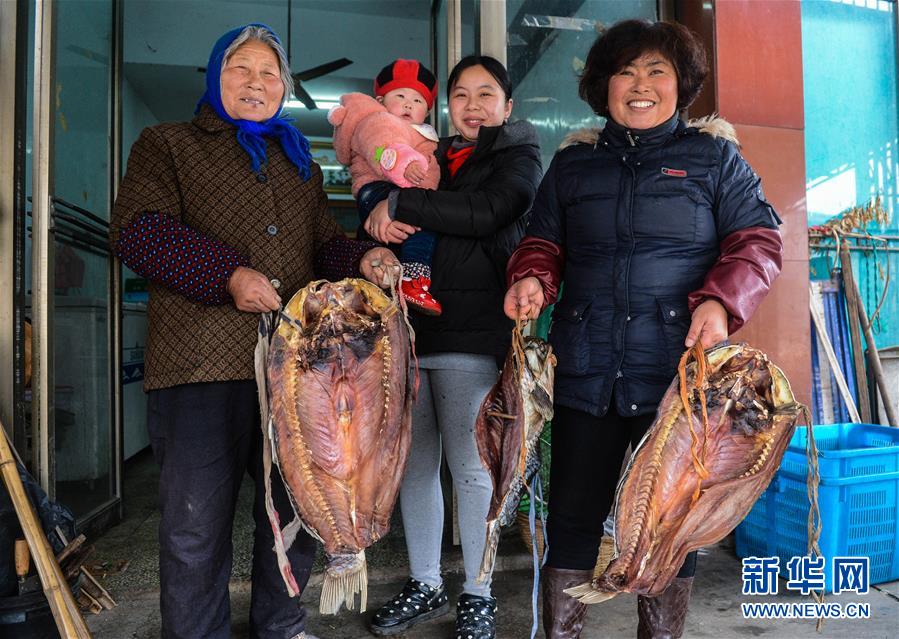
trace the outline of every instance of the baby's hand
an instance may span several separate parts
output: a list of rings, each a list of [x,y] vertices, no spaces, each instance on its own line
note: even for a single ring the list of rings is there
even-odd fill
[[[403,188],[416,187],[420,185],[427,174],[428,159],[424,155],[408,145],[401,143],[396,143],[384,148],[376,149],[376,158],[382,174],[386,179]]]
[[[416,186],[419,185],[426,175],[426,169],[418,162],[411,162],[406,168],[404,174],[405,179]]]

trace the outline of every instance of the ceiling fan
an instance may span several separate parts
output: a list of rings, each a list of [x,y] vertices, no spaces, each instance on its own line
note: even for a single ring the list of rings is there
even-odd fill
[[[353,62],[346,58],[340,58],[330,62],[293,74],[294,84],[294,94],[298,100],[304,104],[309,110],[315,110],[318,108],[313,98],[302,85],[302,83],[325,75],[349,65]]]
[[[305,70],[291,74],[294,81],[294,95],[309,111],[318,109],[316,102],[301,83],[306,82],[336,71],[353,63],[350,59],[343,57]],[[286,50],[289,66],[291,62],[291,30],[292,2],[288,0],[287,7],[287,37]],[[206,67],[197,67],[197,71],[205,73]]]

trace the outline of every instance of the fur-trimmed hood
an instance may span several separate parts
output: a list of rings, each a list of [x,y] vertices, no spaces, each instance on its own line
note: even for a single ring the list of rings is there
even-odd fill
[[[732,142],[740,147],[734,126],[716,114],[700,118],[692,119],[686,122],[686,127],[698,129],[702,133],[718,138],[719,137]],[[602,128],[584,128],[567,134],[560,146],[559,150],[578,144],[584,144],[595,145],[599,139],[599,137],[603,130]]]

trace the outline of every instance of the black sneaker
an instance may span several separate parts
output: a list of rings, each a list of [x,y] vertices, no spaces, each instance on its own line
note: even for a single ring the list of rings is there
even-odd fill
[[[417,624],[446,614],[449,609],[448,599],[443,584],[435,588],[414,579],[409,579],[399,594],[376,611],[369,624],[369,629],[374,635],[383,636],[398,634]]]
[[[455,635],[456,639],[495,639],[495,626],[497,607],[496,599],[492,597],[482,597],[464,593],[459,598],[457,604],[457,613]]]

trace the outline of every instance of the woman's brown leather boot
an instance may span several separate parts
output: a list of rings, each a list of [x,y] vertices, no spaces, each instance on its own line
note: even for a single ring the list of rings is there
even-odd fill
[[[656,597],[638,596],[638,639],[677,639],[682,637],[688,610],[693,581],[693,577],[674,578],[666,590]]]
[[[543,620],[546,639],[577,639],[580,635],[586,614],[587,605],[580,602],[564,593],[565,589],[588,582],[592,577],[592,570],[575,570],[546,567],[543,572],[542,579],[543,609]]]

